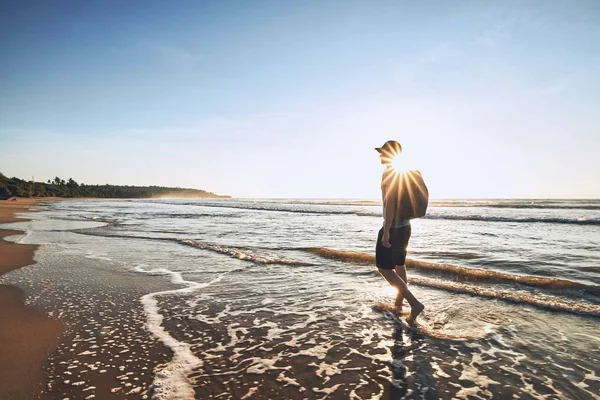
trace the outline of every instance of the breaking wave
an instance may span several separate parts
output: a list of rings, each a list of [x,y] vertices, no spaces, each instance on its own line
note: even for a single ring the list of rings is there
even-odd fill
[[[480,286],[457,282],[447,281],[442,281],[437,279],[425,278],[408,278],[409,283],[453,292],[474,295],[494,299],[498,299],[518,304],[530,305],[539,308],[595,317],[600,317],[600,305],[590,303],[581,301],[568,299],[560,296],[536,292],[536,293]]]
[[[507,301],[518,304],[524,304],[544,309],[571,313],[595,317],[600,317],[600,305],[584,301],[566,298],[559,295],[528,291],[515,288],[506,288],[469,284],[473,281],[492,283],[502,283],[519,284],[546,289],[580,289],[596,294],[600,294],[600,287],[561,279],[526,275],[519,275],[465,267],[456,265],[425,262],[407,259],[406,267],[426,271],[452,275],[459,280],[440,279],[425,277],[409,277],[409,282],[416,285],[454,292]],[[302,250],[330,259],[364,265],[374,265],[375,261],[374,255],[366,253],[351,251],[345,251],[323,248],[307,248]],[[364,274],[376,274],[375,269]]]
[[[316,264],[294,260],[283,257],[277,254],[261,250],[255,250],[211,244],[197,240],[187,239],[182,239],[179,243],[197,248],[203,250],[207,250],[230,256],[234,258],[259,264],[278,264],[298,266],[311,266]]]
[[[451,264],[446,264],[427,262],[407,259],[406,264],[407,267],[425,271],[447,274],[464,281],[473,281],[493,283],[513,283],[542,288],[561,289],[584,289],[596,292],[600,292],[600,287],[562,279],[528,275],[522,275],[506,273],[492,270],[472,268]],[[375,255],[366,253],[351,251],[346,251],[324,248],[307,248],[302,250],[325,258],[358,264],[370,265],[374,265],[375,261]]]
[[[496,222],[521,223],[545,223],[564,224],[587,225],[600,225],[600,219],[592,218],[554,218],[550,217],[546,218],[537,218],[525,217],[521,218],[503,217],[491,217],[475,215],[440,215],[430,214],[423,218],[425,219],[446,220],[462,220],[473,221]]]
[[[345,215],[352,215],[370,217],[381,217],[381,210],[377,207],[370,209],[345,207],[347,208],[335,207],[335,204],[284,203],[232,203],[228,202],[212,203],[193,203],[189,205],[207,207],[236,209],[258,211],[278,212],[304,214]],[[600,219],[592,217],[581,218],[537,217],[515,217],[487,216],[475,214],[441,214],[430,208],[430,212],[422,219],[443,220],[457,220],[491,222],[518,223],[542,223],[588,225],[600,225]],[[185,218],[197,218],[211,215],[199,213],[179,216]],[[524,206],[510,207],[507,205],[491,205],[485,207],[504,208],[527,208]],[[454,205],[453,208],[460,208],[460,206]],[[434,202],[431,207],[436,207]],[[356,204],[350,204],[350,206],[356,206]],[[559,208],[557,207],[545,207],[548,208]],[[374,204],[368,204],[370,207]],[[467,208],[466,204],[463,208]]]

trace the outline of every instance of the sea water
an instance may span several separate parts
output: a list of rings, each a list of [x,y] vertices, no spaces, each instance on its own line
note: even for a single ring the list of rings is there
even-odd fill
[[[416,327],[409,327],[392,311],[393,295],[374,267],[375,236],[382,223],[380,202],[357,200],[271,200],[267,199],[195,200],[158,199],[71,201],[50,203],[23,225],[28,234],[20,241],[42,244],[41,253],[57,244],[84,258],[118,265],[130,274],[156,274],[177,285],[176,289],[147,293],[139,298],[146,315],[145,328],[174,352],[171,360],[154,371],[154,395],[159,398],[212,397],[251,398],[376,398],[390,395],[395,398],[556,398],[599,399],[600,387],[600,200],[456,200],[431,202],[427,217],[413,221],[407,266],[410,287],[426,308]]]

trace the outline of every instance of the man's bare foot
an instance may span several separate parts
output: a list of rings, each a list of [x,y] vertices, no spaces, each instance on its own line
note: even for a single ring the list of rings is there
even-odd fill
[[[395,308],[398,316],[400,316],[402,314],[403,308],[403,298],[401,299],[396,299],[395,304]]]
[[[415,322],[419,314],[423,311],[425,307],[422,303],[418,302],[418,304],[414,306],[411,307],[411,311],[410,315],[407,319],[407,323],[411,324]]]

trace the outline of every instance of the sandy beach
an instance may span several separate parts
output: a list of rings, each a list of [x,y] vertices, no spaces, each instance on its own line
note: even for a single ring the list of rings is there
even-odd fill
[[[50,318],[38,310],[25,306],[24,301],[25,296],[22,290],[15,286],[7,285],[0,285],[0,340],[0,398],[7,399],[21,399],[36,398],[41,389],[43,378],[43,366],[48,354],[57,346],[63,327],[61,323]],[[20,231],[0,229],[0,276],[8,272],[34,263],[33,259],[34,253],[39,246],[11,243],[4,240],[5,236],[18,235]],[[35,199],[20,199],[16,201],[6,201],[0,202],[0,223],[23,221],[23,219],[15,217],[14,213],[27,212],[29,208],[40,201]]]
[[[0,302],[4,305],[0,310],[0,399],[23,399],[86,398],[117,399],[122,398],[141,399],[148,398],[152,394],[153,372],[157,365],[167,363],[173,354],[146,329],[146,314],[139,300],[144,294],[173,288],[169,283],[158,277],[147,275],[140,276],[128,271],[107,266],[105,261],[70,256],[54,249],[44,253],[42,263],[35,265],[34,253],[41,246],[12,243],[2,239],[0,243],[0,266],[4,284],[0,285]],[[27,221],[14,217],[14,213],[26,212],[40,200],[21,200],[0,203],[1,223]],[[21,230],[0,230],[2,237],[21,234]],[[29,264],[31,268],[20,268]]]

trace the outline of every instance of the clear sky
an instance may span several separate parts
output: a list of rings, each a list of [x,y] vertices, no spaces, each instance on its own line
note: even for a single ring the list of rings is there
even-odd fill
[[[1,1],[0,8],[0,171],[6,175],[42,181],[58,176],[80,182],[191,187],[242,197],[325,197],[378,198],[382,168],[374,148],[390,138],[402,142],[406,166],[421,169],[433,198],[504,198],[517,197],[600,198],[600,1],[332,1]]]

